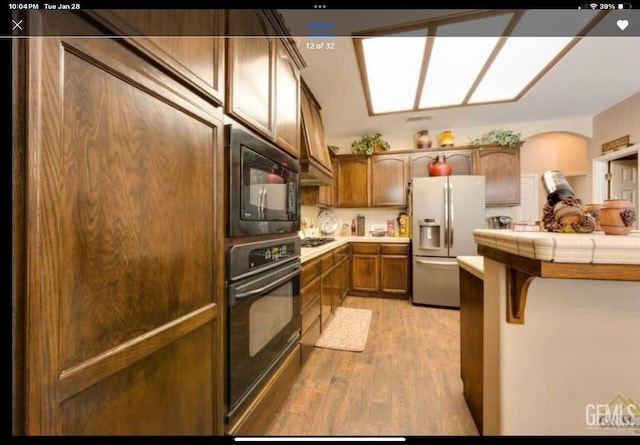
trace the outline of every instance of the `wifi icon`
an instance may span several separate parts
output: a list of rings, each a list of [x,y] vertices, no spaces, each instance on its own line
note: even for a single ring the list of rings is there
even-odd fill
[[[598,5],[597,3],[592,3],[589,5],[591,8],[592,9],[596,9]]]

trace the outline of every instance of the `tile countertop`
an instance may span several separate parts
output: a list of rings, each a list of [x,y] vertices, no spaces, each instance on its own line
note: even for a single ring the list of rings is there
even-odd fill
[[[474,275],[480,279],[484,279],[484,256],[458,256],[457,260],[459,267],[463,268]]]
[[[633,231],[628,235],[606,235],[600,231],[584,234],[555,233],[547,232],[516,232],[509,230],[499,230],[478,229],[474,231],[474,239],[477,244],[490,247],[513,254],[542,261],[554,261],[560,263],[627,264],[632,265],[640,265],[640,231]]]
[[[368,242],[391,243],[401,243],[408,244],[412,240],[408,237],[385,237],[363,236],[333,236],[335,241],[316,247],[301,248],[301,263],[304,263],[325,253],[350,242]]]

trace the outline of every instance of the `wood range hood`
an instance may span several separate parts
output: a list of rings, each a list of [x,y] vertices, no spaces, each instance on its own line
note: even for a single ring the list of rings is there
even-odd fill
[[[323,186],[332,184],[333,176],[333,172],[330,154],[325,139],[324,128],[322,123],[319,104],[303,80],[301,81],[301,108],[300,167],[300,186]]]

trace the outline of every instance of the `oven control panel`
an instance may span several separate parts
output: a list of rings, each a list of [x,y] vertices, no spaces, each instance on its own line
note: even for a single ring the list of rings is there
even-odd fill
[[[234,281],[257,272],[268,269],[295,259],[300,256],[300,238],[297,236],[287,236],[279,239],[237,244],[229,247],[227,251],[227,276],[230,281]]]
[[[294,243],[283,243],[277,245],[269,246],[262,248],[257,248],[250,251],[248,260],[250,270],[263,265],[281,260],[290,258],[295,255]]]

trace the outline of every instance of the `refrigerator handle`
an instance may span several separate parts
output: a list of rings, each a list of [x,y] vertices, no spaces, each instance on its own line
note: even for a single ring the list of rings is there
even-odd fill
[[[454,203],[453,184],[454,183],[450,182],[449,187],[449,194],[450,214],[449,235],[449,247],[453,248],[454,244]]]
[[[449,214],[448,191],[448,177],[447,180],[443,183],[444,191],[443,189],[444,201],[444,218],[445,226],[443,231],[444,233],[444,246],[448,246],[448,240]]]
[[[415,260],[415,262],[419,264],[430,265],[451,266],[456,266],[457,268],[457,263],[455,262],[431,261],[433,260]]]

